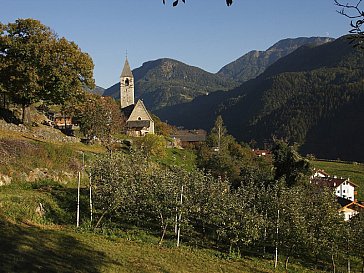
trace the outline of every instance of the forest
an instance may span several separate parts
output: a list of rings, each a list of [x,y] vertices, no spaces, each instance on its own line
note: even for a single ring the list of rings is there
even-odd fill
[[[342,159],[352,161],[362,161],[361,129],[364,116],[360,106],[363,102],[363,51],[357,48],[353,48],[345,36],[333,41],[318,46],[312,45],[303,46],[272,64],[258,77],[248,81],[228,92],[215,92],[208,95],[198,97],[190,102],[161,109],[155,112],[163,120],[167,120],[172,124],[189,128],[203,128],[207,130],[211,129],[214,121],[218,115],[222,116],[230,133],[240,141],[248,142],[255,141],[261,148],[266,144],[270,144],[273,137],[283,138],[292,144],[296,143],[300,146],[300,152],[304,154],[312,154],[319,158],[336,159]]]

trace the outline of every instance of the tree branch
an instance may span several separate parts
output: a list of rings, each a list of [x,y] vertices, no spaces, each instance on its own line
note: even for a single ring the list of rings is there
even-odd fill
[[[233,2],[233,0],[226,0],[226,4],[227,6],[231,6]],[[175,0],[172,5],[173,5],[173,7],[177,6],[179,2],[179,0]],[[163,2],[164,5],[166,2],[166,0],[162,0]],[[185,3],[185,0],[180,0],[184,3]]]
[[[334,0],[335,5],[341,8],[342,9],[337,11],[337,12],[342,15],[350,19],[352,19],[350,25],[352,29],[348,32],[353,35],[350,37],[355,44],[354,46],[360,46],[358,47],[364,48],[364,30],[363,32],[362,27],[364,24],[364,11],[359,8],[359,7],[363,0],[357,0],[357,4],[350,4],[348,3],[344,4],[338,0]]]
[[[352,19],[363,17],[364,13],[359,8],[360,3],[361,5],[362,0],[359,0],[357,4],[355,5],[350,5],[349,3],[345,4],[340,3],[338,0],[334,0],[336,6],[340,7],[343,9],[336,11],[340,14]],[[358,14],[356,15],[350,15],[345,11],[347,10],[353,10]]]

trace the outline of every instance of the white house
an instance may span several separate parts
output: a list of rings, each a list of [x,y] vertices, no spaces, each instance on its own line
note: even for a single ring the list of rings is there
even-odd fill
[[[311,178],[311,183],[312,183],[319,186],[324,186],[332,188],[334,191],[336,196],[347,199],[353,201],[355,201],[355,195],[358,193],[355,191],[355,187],[358,187],[355,183],[351,182],[349,178],[345,179],[345,178],[330,177],[329,175],[322,170],[317,170],[313,176]]]
[[[315,173],[311,176],[311,179],[315,177],[329,177],[330,175],[323,170],[321,169],[314,169]]]
[[[359,213],[359,211],[363,211],[364,209],[364,205],[361,204],[355,201],[351,201],[347,199],[338,197],[338,202],[341,206],[342,207],[338,211],[344,215],[344,220],[347,221],[351,218]]]
[[[330,177],[327,173],[322,170],[315,170],[314,175],[310,178],[311,183],[316,185],[320,187],[327,187],[332,188],[334,192],[337,197],[337,201],[341,207],[338,211],[343,214],[345,221],[348,221],[352,217],[359,213],[359,211],[364,211],[364,204],[359,203],[356,199],[357,192],[354,187],[358,187],[355,183],[351,182],[349,178],[345,179],[345,178]]]

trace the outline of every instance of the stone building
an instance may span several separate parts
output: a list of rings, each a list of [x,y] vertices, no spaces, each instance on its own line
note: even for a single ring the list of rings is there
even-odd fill
[[[122,109],[131,105],[134,105],[134,78],[128,62],[128,59],[126,58],[124,66],[121,74],[120,81],[120,95],[121,107]]]
[[[147,110],[142,100],[139,99],[135,104],[134,87],[134,78],[128,62],[127,57],[122,71],[120,79],[120,96],[121,110],[127,120],[126,121],[126,134],[132,136],[143,136],[147,134],[154,134],[154,122],[151,116]]]

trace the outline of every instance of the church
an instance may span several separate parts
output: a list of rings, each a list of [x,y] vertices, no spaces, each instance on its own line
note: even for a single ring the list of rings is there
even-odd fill
[[[125,133],[130,136],[144,136],[147,134],[154,134],[154,122],[151,116],[148,112],[142,100],[139,99],[135,104],[134,91],[134,79],[127,57],[121,74],[120,81],[120,96],[121,110],[126,119]]]

